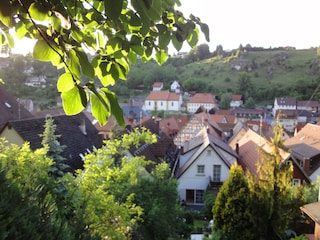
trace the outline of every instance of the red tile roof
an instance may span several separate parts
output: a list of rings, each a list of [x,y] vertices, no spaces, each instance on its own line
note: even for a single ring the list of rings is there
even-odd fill
[[[155,101],[159,100],[168,101],[179,101],[180,95],[172,92],[169,92],[169,90],[164,90],[166,91],[151,91],[149,95],[147,96],[145,100],[151,100]]]
[[[242,95],[232,95],[232,99],[231,97],[232,101],[241,101],[242,99]]]
[[[216,103],[215,96],[215,95],[208,93],[196,93],[189,101],[188,103],[210,103],[214,104]]]
[[[155,87],[163,87],[163,82],[154,82],[152,86]]]

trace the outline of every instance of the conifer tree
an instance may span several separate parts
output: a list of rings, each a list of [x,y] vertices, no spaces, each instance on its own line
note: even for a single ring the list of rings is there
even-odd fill
[[[230,174],[228,179],[222,186],[216,199],[216,201],[212,209],[214,222],[214,230],[221,233],[225,239],[252,239],[253,233],[252,225],[253,225],[251,216],[250,212],[250,208],[249,189],[248,184],[241,167],[236,165],[232,165],[230,170]]]
[[[268,239],[278,239],[279,235],[283,234],[293,219],[292,203],[296,200],[292,193],[293,193],[291,181],[293,172],[291,161],[285,161],[281,155],[281,148],[283,145],[281,140],[282,130],[281,124],[277,123],[274,128],[274,137],[270,145],[272,151],[267,153],[261,149],[259,151],[261,156],[257,168],[257,176],[253,176],[249,174],[249,184],[251,195],[251,200],[252,214],[254,220],[257,237]]]
[[[44,132],[39,136],[42,137],[42,143],[43,147],[47,147],[47,156],[52,159],[54,160],[54,164],[51,168],[50,172],[55,176],[57,177],[61,177],[62,176],[64,171],[67,167],[67,166],[64,162],[65,158],[61,155],[66,146],[64,145],[60,145],[59,139],[60,135],[55,135],[56,129],[56,125],[54,124],[54,120],[51,118],[47,118],[45,121],[44,128]]]

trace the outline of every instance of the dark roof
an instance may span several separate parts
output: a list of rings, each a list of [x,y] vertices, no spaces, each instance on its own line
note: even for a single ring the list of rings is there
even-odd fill
[[[299,208],[306,214],[315,222],[319,224],[320,224],[320,202],[313,202],[315,203],[306,204]]]
[[[176,157],[174,153],[176,152],[177,148],[174,144],[172,139],[167,136],[164,132],[160,130],[159,121],[152,119],[142,122],[141,126],[146,128],[152,133],[156,135],[157,139],[157,142],[152,144],[147,144],[143,143],[138,147],[131,145],[130,152],[135,156],[145,156],[146,160],[151,160],[153,163],[148,166],[147,165],[147,169],[150,173],[154,166],[160,163],[164,160],[172,165]]]
[[[0,87],[0,129],[9,121],[15,120],[32,118],[33,116],[30,112],[25,109],[22,104],[18,104],[20,103],[12,96],[1,86]]]
[[[72,116],[61,115],[52,117],[56,126],[56,130],[55,134],[60,136],[59,140],[61,145],[65,145],[66,147],[61,155],[66,158],[66,161],[73,171],[83,167],[83,163],[80,154],[84,155],[89,151],[91,151],[95,148],[101,148],[102,142],[97,131],[83,112],[82,113]],[[30,147],[34,150],[42,147],[41,143],[42,139],[39,135],[43,133],[44,130],[45,118],[35,118],[37,119],[32,119],[16,121],[10,121],[8,125],[15,129],[24,140],[30,142]],[[86,126],[82,130],[81,126]]]
[[[124,117],[129,119],[133,119],[137,122],[140,122],[141,118],[145,117],[149,117],[150,115],[139,106],[126,105],[122,105],[121,107],[123,111],[124,115]]]

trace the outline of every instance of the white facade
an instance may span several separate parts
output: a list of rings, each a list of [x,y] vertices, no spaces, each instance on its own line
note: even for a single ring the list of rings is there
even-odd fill
[[[187,111],[191,113],[194,113],[202,106],[208,111],[216,107],[216,104],[208,103],[187,103]]]
[[[178,81],[175,81],[171,84],[170,89],[172,92],[180,93],[180,85]]]
[[[230,103],[230,107],[233,108],[239,107],[242,106],[243,102],[242,100],[232,100]]]
[[[276,98],[274,102],[273,113],[274,116],[276,116],[277,111],[280,110],[296,110],[297,108],[296,100],[295,102],[294,99],[290,98]]]
[[[235,157],[225,151],[219,150],[219,155],[216,151],[211,145],[208,145],[196,159],[183,173],[178,179],[178,191],[180,200],[184,201],[188,204],[197,205],[204,205],[203,195],[208,186],[212,181],[220,183],[226,181],[229,175],[229,171],[230,169],[225,160],[221,159],[221,153],[225,159],[228,159],[230,164],[232,164],[236,161]],[[180,158],[180,167],[187,163],[193,154],[196,154],[197,149],[187,153]],[[192,190],[194,194],[193,196],[194,198],[192,202]]]
[[[144,106],[144,110],[149,111],[180,111],[181,106],[182,102],[182,96],[179,94],[174,93],[167,91],[154,91],[149,94],[149,95],[145,100]]]

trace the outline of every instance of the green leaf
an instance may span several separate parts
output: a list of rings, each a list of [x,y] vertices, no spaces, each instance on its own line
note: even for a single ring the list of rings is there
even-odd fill
[[[104,0],[105,7],[105,11],[107,15],[110,19],[114,21],[118,20],[119,17],[121,13],[123,5],[123,0]]]
[[[41,4],[37,2],[35,2],[31,4],[29,8],[29,12],[31,16],[34,20],[43,21],[48,20],[50,19],[49,14],[49,12],[46,7],[45,7]]]
[[[72,73],[76,79],[77,81],[78,82],[80,78],[81,74],[80,68],[80,64],[79,59],[75,51],[76,50],[71,49],[69,52],[70,62],[69,60],[70,64],[69,68]]]
[[[77,56],[78,56],[81,67],[83,74],[92,79],[94,79],[95,73],[94,74],[94,69],[90,62],[89,62],[87,54],[82,51],[76,51]]]
[[[115,83],[119,78],[120,73],[119,72],[117,66],[116,68],[116,63],[114,63],[111,65],[110,72],[110,73],[114,82],[109,84],[114,85]]]
[[[60,58],[59,54],[55,51],[48,45],[46,41],[42,40],[38,40],[35,45],[33,51],[33,55],[37,60],[44,61],[49,61],[53,62],[55,59]],[[54,46],[53,44],[52,46]]]
[[[16,35],[18,39],[22,39],[26,34],[28,31],[28,29],[27,29],[25,24],[21,21],[17,23],[16,26]]]
[[[102,32],[99,31],[97,34],[98,34],[98,47],[100,48],[104,48],[105,44],[104,37],[102,33]]]
[[[0,20],[6,27],[10,28],[11,26],[11,14],[12,10],[11,5],[9,0],[3,0],[1,1],[0,14]]]
[[[58,80],[57,85],[58,91],[63,92],[67,92],[71,90],[71,89],[75,87],[75,83],[73,79],[72,74],[68,72],[61,75]]]
[[[124,115],[123,111],[118,102],[118,100],[116,94],[105,88],[100,89],[104,92],[110,103],[111,108],[111,112],[115,117],[118,123],[121,127],[125,127]]]
[[[74,86],[72,89],[66,92],[62,92],[61,94],[63,105],[64,110],[67,115],[74,115],[80,113],[86,106],[83,105],[83,93],[78,86]]]
[[[102,126],[106,124],[108,119],[110,115],[110,104],[104,93],[101,93],[101,91],[99,92],[94,92],[91,96],[92,113],[94,117],[98,120],[100,125]]]
[[[209,32],[209,28],[207,24],[203,23],[199,26],[201,27],[201,31],[205,34],[206,41],[210,42],[208,41],[210,41]]]
[[[182,47],[183,43],[184,42],[179,41],[176,34],[174,36],[173,34],[172,43],[174,47],[175,47],[177,51],[180,51]]]
[[[164,63],[165,63],[168,58],[168,54],[163,50],[160,50],[156,52],[155,58],[157,62],[161,65]]]
[[[168,45],[169,44],[171,39],[171,35],[169,31],[167,31],[163,32],[163,33],[159,35],[159,46],[161,49],[165,49]]]
[[[192,48],[196,46],[196,45],[199,40],[199,32],[197,28],[195,28],[191,33],[188,39],[187,40],[188,43],[191,48],[192,46]]]

